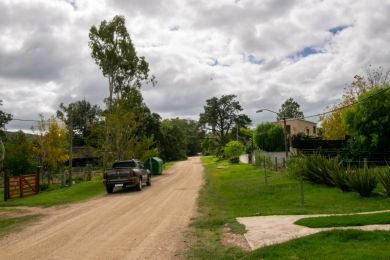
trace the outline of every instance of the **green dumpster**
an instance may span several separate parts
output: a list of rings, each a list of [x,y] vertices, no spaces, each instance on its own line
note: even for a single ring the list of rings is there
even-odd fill
[[[144,166],[148,169],[149,169],[152,174],[155,175],[162,174],[163,168],[163,161],[161,158],[157,157],[150,157],[144,162]]]

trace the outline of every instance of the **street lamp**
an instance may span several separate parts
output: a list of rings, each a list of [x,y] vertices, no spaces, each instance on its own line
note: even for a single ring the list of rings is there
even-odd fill
[[[286,160],[288,157],[288,155],[287,134],[286,119],[283,113],[282,116],[283,114],[284,134],[285,150],[286,156]],[[257,110],[256,113],[260,113],[264,111],[264,110],[275,114],[278,115],[278,113],[274,111],[264,108],[263,109]]]

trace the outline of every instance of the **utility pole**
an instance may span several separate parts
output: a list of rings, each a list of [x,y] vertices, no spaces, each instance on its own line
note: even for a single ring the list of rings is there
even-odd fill
[[[287,136],[287,129],[286,122],[286,118],[283,114],[284,131],[284,135],[285,139],[284,137],[285,146],[286,160],[288,157],[288,151]]]
[[[3,181],[4,191],[4,201],[7,201],[8,196],[7,195],[8,190],[7,185],[7,176],[4,170],[4,173],[3,170],[3,163],[5,155],[5,148],[3,144],[1,137],[0,139],[0,173],[2,173],[3,171],[4,176],[3,174],[4,183]]]

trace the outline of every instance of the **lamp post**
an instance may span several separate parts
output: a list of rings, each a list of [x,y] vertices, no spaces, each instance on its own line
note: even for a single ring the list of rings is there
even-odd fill
[[[284,126],[283,131],[284,129],[284,136],[285,148],[286,160],[288,157],[288,149],[287,134],[286,119],[283,113],[283,122]],[[264,110],[275,114],[278,115],[278,113],[274,111],[264,108],[263,109],[257,110],[256,113],[260,113],[264,111]]]

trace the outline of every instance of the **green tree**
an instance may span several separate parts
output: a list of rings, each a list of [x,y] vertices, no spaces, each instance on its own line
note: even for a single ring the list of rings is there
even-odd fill
[[[231,141],[227,143],[224,149],[224,156],[232,163],[239,163],[239,157],[242,153],[244,150],[244,146],[238,141]]]
[[[32,155],[33,154],[32,149],[32,143],[26,136],[22,131],[18,131],[18,132],[10,134],[5,143],[5,148],[7,152],[5,156],[4,163],[4,167],[7,172],[12,175],[16,175],[28,173],[35,169],[34,164],[34,159]]]
[[[347,130],[347,133],[355,139],[355,149],[362,151],[367,151],[371,153],[382,152],[388,151],[390,148],[390,91],[390,84],[387,83],[380,86],[374,87],[359,96],[358,99],[360,102],[348,109],[343,114],[343,122]]]
[[[289,98],[283,103],[277,115],[277,120],[281,120],[284,118],[304,118],[304,116],[303,112],[300,111],[300,106],[293,98]]]
[[[116,16],[110,21],[103,20],[100,24],[99,28],[92,26],[89,33],[89,44],[91,51],[91,55],[101,70],[104,76],[108,78],[109,82],[109,88],[108,109],[110,109],[113,99],[113,94],[116,94],[118,99],[124,93],[128,92],[129,88],[136,87],[140,88],[143,82],[148,81],[149,77],[149,66],[144,57],[138,57],[130,36],[125,25],[125,18],[122,16]],[[154,84],[154,78],[152,75],[151,80]]]
[[[34,126],[32,129],[34,133],[33,146],[33,152],[35,155],[40,166],[42,167],[43,171],[47,172],[48,184],[49,184],[52,177],[52,173],[60,171],[64,167],[65,162],[69,160],[68,132],[65,127],[57,123],[54,116],[52,116],[46,121],[42,115],[40,115],[41,119],[37,126]]]
[[[255,135],[254,137],[256,145],[261,149],[265,151],[274,152],[279,151],[283,151],[285,150],[284,143],[284,136],[283,129],[281,125],[274,123],[266,122],[257,126],[255,130]]]
[[[96,105],[92,105],[85,99],[71,103],[67,106],[62,103],[60,104],[60,108],[57,112],[57,117],[65,123],[69,131],[71,126],[73,130],[73,145],[77,146],[81,146],[86,145],[88,140],[91,133],[90,127],[97,123],[100,119],[101,109]]]
[[[203,129],[210,132],[215,137],[217,142],[218,142],[220,151],[222,151],[222,149],[226,144],[229,140],[229,132],[235,127],[247,127],[251,122],[248,116],[244,114],[239,114],[243,109],[239,103],[236,99],[236,95],[224,95],[219,98],[216,97],[206,100],[206,104],[204,107],[204,112],[200,114],[199,124],[203,127]]]
[[[135,88],[130,88],[128,92],[124,93],[120,99],[114,99],[111,110],[105,112],[105,117],[108,136],[107,142],[105,142],[105,147],[108,152],[108,162],[132,158],[145,159],[149,156],[157,155],[157,150],[152,136],[147,136],[144,132],[144,125],[147,118],[145,115],[148,110],[144,102],[141,94],[139,90]]]
[[[355,75],[352,83],[347,86],[344,90],[341,100],[337,103],[331,106],[326,107],[326,110],[334,111],[325,115],[320,118],[322,127],[324,130],[324,138],[330,140],[344,140],[347,134],[347,130],[342,122],[343,114],[345,110],[343,107],[349,106],[357,101],[359,96],[363,94],[377,85],[381,85],[389,82],[390,69],[386,73],[381,66],[372,70],[371,65],[367,70],[365,77],[359,75]]]
[[[0,111],[0,134],[2,134],[2,130],[9,121],[12,120],[12,115],[1,110]],[[0,106],[2,106],[2,100],[0,100]]]
[[[187,158],[187,141],[186,130],[182,121],[178,118],[174,119],[166,119],[161,122],[161,129],[163,138],[160,142],[160,156],[166,161],[182,160]]]

